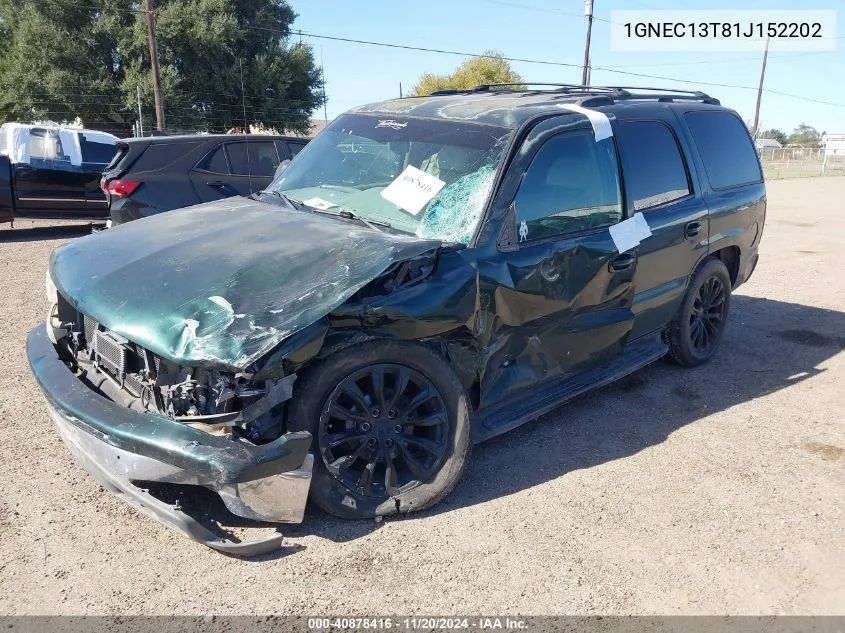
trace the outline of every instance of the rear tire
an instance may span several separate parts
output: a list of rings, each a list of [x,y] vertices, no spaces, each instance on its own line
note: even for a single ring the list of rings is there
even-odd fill
[[[432,506],[447,496],[461,477],[470,449],[470,414],[465,390],[449,364],[437,353],[419,344],[393,341],[370,341],[346,348],[306,369],[297,381],[289,408],[289,431],[306,430],[313,434],[314,468],[310,492],[310,499],[324,511],[341,518],[360,519],[416,511]]]
[[[721,342],[729,313],[731,294],[731,282],[729,273],[723,262],[716,258],[708,258],[701,264],[692,277],[680,308],[667,330],[670,357],[681,366],[692,367],[700,365],[710,360],[717,350]]]

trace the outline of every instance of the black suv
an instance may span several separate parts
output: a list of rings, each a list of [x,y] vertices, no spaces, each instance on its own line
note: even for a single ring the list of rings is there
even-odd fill
[[[100,185],[108,198],[112,226],[170,210],[237,195],[247,196],[263,189],[271,182],[280,163],[291,160],[307,143],[307,138],[251,134],[247,135],[215,135],[159,136],[126,140],[118,143],[115,156],[104,172]]]
[[[47,286],[53,306],[48,323],[29,334],[29,361],[70,451],[111,490],[212,547],[246,554],[277,546],[278,540],[237,545],[209,533],[191,518],[150,495],[135,480],[199,484],[216,491],[234,514],[267,521],[301,521],[307,495],[324,510],[343,517],[362,518],[423,509],[443,499],[461,478],[470,445],[528,422],[577,395],[626,375],[667,354],[681,366],[697,366],[713,357],[725,332],[732,291],[751,276],[757,262],[766,204],[764,181],[751,138],[738,115],[703,93],[567,86],[536,91],[486,85],[473,90],[389,101],[352,109],[323,130],[261,195],[205,204],[74,240],[53,253]]]

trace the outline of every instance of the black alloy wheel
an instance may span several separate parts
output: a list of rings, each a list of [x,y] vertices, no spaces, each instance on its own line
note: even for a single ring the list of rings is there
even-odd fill
[[[726,321],[727,311],[727,292],[722,278],[715,274],[706,278],[699,288],[693,302],[692,309],[689,316],[689,335],[691,344],[698,353],[704,356],[709,356],[718,344]]]
[[[396,363],[382,363],[364,367],[342,379],[328,397],[318,425],[317,442],[322,459],[330,476],[361,496],[379,498],[409,490],[430,479],[441,467],[450,447],[450,421],[444,398],[432,381],[415,369]]]
[[[730,308],[732,283],[730,275],[724,263],[716,257],[711,257],[704,260],[691,277],[685,295],[675,316],[666,329],[665,337],[669,350],[669,356],[678,364],[688,367],[698,366],[710,360],[716,352],[724,335]]]

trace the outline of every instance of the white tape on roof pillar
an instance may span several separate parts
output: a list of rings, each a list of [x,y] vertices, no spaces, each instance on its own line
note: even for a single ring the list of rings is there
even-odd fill
[[[557,104],[560,108],[584,115],[588,118],[593,129],[596,142],[613,136],[612,128],[608,117],[603,113],[596,110],[592,110],[575,104]]]

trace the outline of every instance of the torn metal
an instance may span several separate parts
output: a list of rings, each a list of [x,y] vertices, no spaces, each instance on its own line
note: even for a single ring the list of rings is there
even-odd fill
[[[278,547],[281,539],[278,534],[260,542],[238,543],[219,537],[179,510],[151,496],[144,488],[144,482],[162,482],[203,486],[217,492],[231,512],[253,519],[280,522],[301,522],[306,502],[313,459],[308,453],[312,436],[304,432],[284,434],[259,446],[243,438],[213,434],[165,416],[133,410],[110,398],[102,391],[93,389],[64,363],[46,334],[46,326],[41,325],[30,333],[27,343],[27,356],[34,375],[45,397],[58,432],[78,462],[109,490],[150,516],[210,547],[235,554],[250,555]]]

